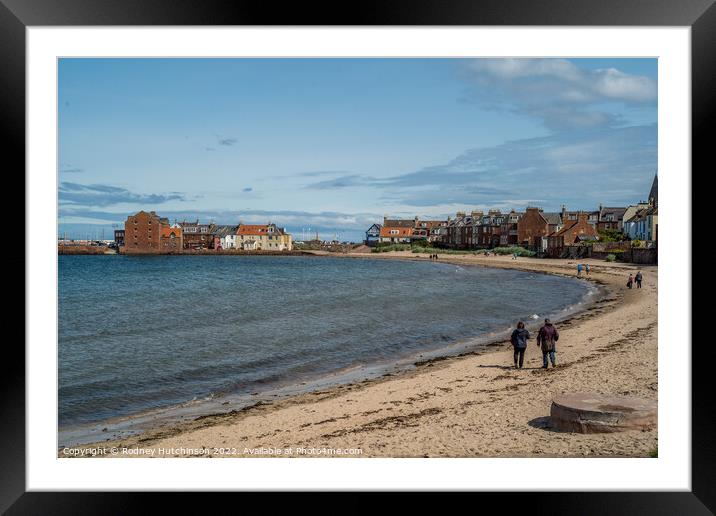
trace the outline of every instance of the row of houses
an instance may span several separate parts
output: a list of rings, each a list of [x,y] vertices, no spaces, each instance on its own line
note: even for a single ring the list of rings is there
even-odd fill
[[[568,211],[563,204],[560,212],[546,212],[538,207],[528,207],[522,212],[512,210],[506,214],[499,210],[458,212],[454,218],[449,217],[445,220],[391,219],[384,217],[383,224],[373,224],[366,232],[365,243],[370,246],[389,243],[410,243],[418,241],[425,241],[449,248],[460,249],[492,248],[502,246],[520,246],[551,255],[559,255],[565,246],[585,241],[598,240],[600,232],[610,231],[621,233],[630,240],[657,241],[658,217],[657,179],[655,175],[647,201],[624,207],[600,207],[596,211]]]
[[[197,220],[170,223],[167,218],[159,216],[154,212],[141,211],[128,217],[124,225],[124,230],[115,230],[115,243],[127,253],[177,253],[186,250],[229,250],[292,251],[292,236],[276,224],[254,225],[243,224],[233,225],[202,224]]]
[[[431,242],[438,242],[442,240],[443,230],[447,225],[447,221],[429,220],[420,220],[417,216],[413,219],[389,219],[385,216],[382,224],[373,224],[366,232],[366,236],[365,243],[370,246],[374,246],[379,243],[409,243],[417,240],[421,240]]]

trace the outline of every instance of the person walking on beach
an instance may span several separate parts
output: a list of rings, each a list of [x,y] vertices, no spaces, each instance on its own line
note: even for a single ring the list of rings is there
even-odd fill
[[[590,266],[589,264],[585,264],[585,269],[587,277],[588,276],[590,275]]]
[[[524,355],[527,345],[527,340],[531,337],[523,322],[519,321],[516,328],[511,335],[511,342],[514,348],[514,365],[515,369],[519,368],[523,368]]]
[[[548,369],[548,357],[551,362],[554,369],[556,366],[556,359],[555,355],[556,351],[556,343],[559,338],[559,334],[555,326],[551,322],[549,318],[546,318],[543,326],[539,330],[537,338],[537,344],[541,349],[543,356],[543,368]]]
[[[635,279],[637,286],[638,289],[642,288],[642,281],[643,277],[641,271],[638,271],[635,277]]]
[[[581,263],[580,262],[577,266],[577,276],[580,277],[581,277],[582,267],[583,267]]]
[[[634,283],[634,278],[632,274],[630,273],[627,283],[627,287],[630,289],[632,289],[633,281]]]

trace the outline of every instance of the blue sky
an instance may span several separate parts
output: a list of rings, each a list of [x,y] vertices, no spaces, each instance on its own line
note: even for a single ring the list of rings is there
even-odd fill
[[[232,223],[276,222],[298,236],[309,227],[325,236],[359,241],[366,228],[384,215],[442,217],[468,209],[522,209],[529,204],[556,211],[564,203],[570,209],[595,209],[597,205],[626,205],[646,198],[657,164],[657,60],[651,59],[61,59],[59,65],[59,231],[75,238],[109,236],[114,223],[121,225],[128,214],[145,208],[169,217]]]

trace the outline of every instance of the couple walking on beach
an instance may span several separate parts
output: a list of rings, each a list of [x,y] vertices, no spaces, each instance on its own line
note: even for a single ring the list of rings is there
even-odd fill
[[[590,274],[590,266],[589,264],[585,264],[579,263],[577,266],[577,276],[580,277],[583,270],[587,271],[586,272],[586,276]]]
[[[630,290],[635,282],[636,282],[637,286],[638,289],[642,288],[642,283],[643,277],[641,271],[638,271],[635,277],[631,274],[630,274],[628,279],[627,286]]]
[[[539,329],[537,337],[537,344],[541,349],[543,356],[543,368],[547,370],[549,361],[553,367],[556,367],[556,343],[559,338],[559,334],[555,326],[551,323],[550,319],[546,318],[543,326]],[[514,348],[514,364],[515,368],[523,368],[524,356],[527,346],[527,340],[530,339],[530,335],[523,322],[519,321],[516,328],[511,335],[511,342]]]

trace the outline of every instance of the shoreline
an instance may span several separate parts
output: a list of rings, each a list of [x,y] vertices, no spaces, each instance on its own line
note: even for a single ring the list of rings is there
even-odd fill
[[[492,352],[508,344],[510,329],[493,328],[480,334],[457,337],[447,342],[436,341],[431,345],[393,357],[340,367],[332,371],[305,375],[268,386],[259,392],[226,392],[140,410],[132,413],[113,416],[96,421],[70,424],[59,427],[59,448],[85,446],[101,438],[116,440],[125,439],[155,430],[162,426],[172,426],[199,417],[218,416],[233,410],[240,410],[248,408],[257,403],[274,402],[324,389],[329,389],[345,385],[354,385],[364,381],[378,381],[384,377],[399,375],[431,362],[457,357]],[[608,294],[602,285],[587,287],[584,296],[574,305],[568,306],[550,315],[554,322],[567,322],[579,314],[591,308]],[[531,331],[536,331],[540,321],[525,318],[526,327]],[[320,251],[312,255],[316,259],[337,257],[335,253],[324,253]],[[520,272],[535,274],[539,272],[521,268]],[[371,259],[371,254],[360,254],[360,258]],[[476,264],[463,264],[468,268],[475,268]],[[446,262],[437,265],[448,267],[452,265]],[[410,259],[409,261],[424,261],[419,259]]]
[[[200,439],[202,450],[209,450],[201,456],[255,456],[252,449],[272,449],[273,443],[260,441],[270,435],[288,438],[289,433],[297,436],[286,441],[284,448],[313,441],[345,441],[344,435],[369,434],[381,438],[362,456],[527,456],[518,451],[481,454],[478,450],[467,448],[462,452],[433,453],[414,447],[409,452],[401,449],[408,443],[393,442],[381,429],[383,424],[400,427],[412,418],[432,419],[444,411],[439,407],[430,407],[416,414],[399,415],[400,411],[392,411],[435,396],[435,392],[450,393],[455,390],[446,383],[431,380],[437,373],[464,368],[466,361],[497,362],[508,365],[511,361],[511,346],[501,336],[477,349],[446,355],[443,348],[440,355],[414,362],[411,368],[386,373],[380,376],[291,395],[274,401],[261,401],[229,412],[201,415],[189,421],[168,424],[129,437],[73,447],[106,447],[154,449],[166,445],[184,446]],[[623,274],[636,269],[633,265],[584,260],[592,265],[593,274],[583,279],[599,284],[600,291],[590,306],[572,314],[558,323],[561,332],[575,332],[593,319],[608,318],[604,314],[628,305],[624,299],[625,295],[619,287]],[[572,260],[551,260],[494,256],[443,255],[438,262],[462,265],[495,267],[575,277]],[[518,371],[506,366],[489,365],[499,372],[510,371],[505,374],[487,374],[487,380],[477,382],[456,378],[451,383],[484,383],[481,394],[489,394],[492,390],[483,388],[494,382],[500,383],[511,377],[528,376],[539,383],[540,377],[554,372],[527,368],[530,361],[534,362],[533,339],[530,343],[526,359],[526,369]],[[359,259],[427,260],[427,256],[408,252],[376,253],[331,253],[318,251],[309,254]],[[429,385],[434,390],[429,397],[404,396],[386,403],[391,406],[376,408],[376,401],[391,393],[390,389],[399,384],[412,385],[411,394]],[[339,426],[338,432],[320,435],[306,441],[305,429],[316,425]],[[338,412],[345,412],[346,403],[356,403],[348,397],[363,393],[365,411],[358,410],[338,417]],[[266,415],[285,416],[296,416],[279,424],[266,426]],[[382,413],[391,417],[381,419],[366,428],[363,419],[368,415]],[[263,429],[254,442],[242,436],[257,425]],[[560,359],[561,351],[558,344],[558,364],[564,364],[553,371],[558,374],[573,365]],[[318,412],[319,405],[325,418],[319,422],[311,421],[310,413]],[[410,425],[405,428],[422,428],[422,433],[431,434],[430,425]],[[522,386],[534,383],[521,381],[507,389],[518,392]],[[642,267],[650,277],[656,278],[657,267]],[[161,456],[195,456],[196,453],[179,453]],[[656,441],[656,429],[647,446]],[[641,454],[617,454],[615,456],[645,456]],[[227,446],[233,453],[221,453]],[[58,457],[67,457],[59,448]],[[590,441],[595,436],[580,436]],[[657,323],[654,314],[653,329]],[[614,454],[596,453],[601,456]],[[476,366],[489,367],[483,363]]]

